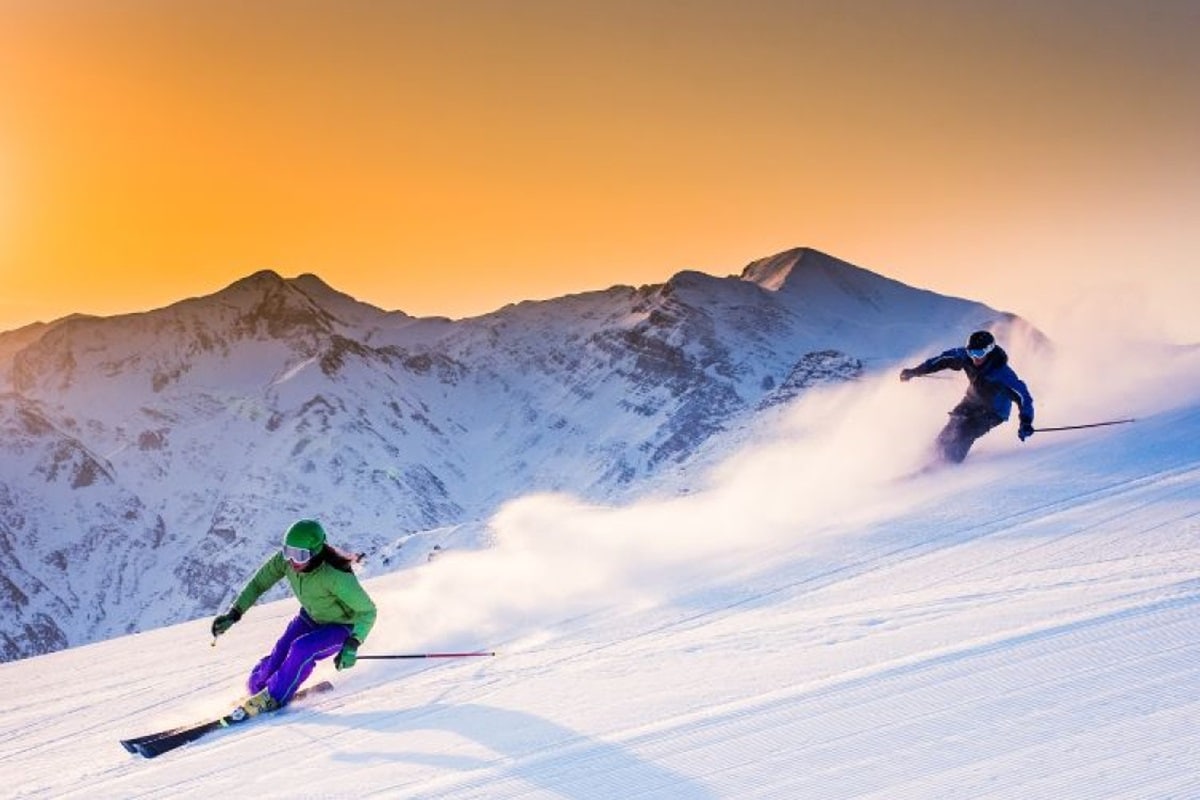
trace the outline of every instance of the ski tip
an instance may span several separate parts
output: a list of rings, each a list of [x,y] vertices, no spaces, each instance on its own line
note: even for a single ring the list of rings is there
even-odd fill
[[[121,740],[121,745],[132,755],[144,758],[153,758],[160,753],[156,750],[144,747],[145,743],[138,741],[131,741]]]

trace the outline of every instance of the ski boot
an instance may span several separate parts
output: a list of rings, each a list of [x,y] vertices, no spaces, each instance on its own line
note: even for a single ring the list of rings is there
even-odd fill
[[[266,688],[246,699],[228,715],[231,722],[240,722],[263,713],[271,712],[280,708],[280,704],[271,695]]]

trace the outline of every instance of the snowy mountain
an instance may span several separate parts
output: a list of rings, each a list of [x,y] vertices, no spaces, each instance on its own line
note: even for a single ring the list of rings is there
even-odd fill
[[[488,539],[485,521],[506,501],[535,491],[567,491],[596,502],[687,489],[699,465],[713,462],[811,388],[860,378],[924,351],[950,346],[975,327],[1022,326],[1020,321],[976,303],[915,289],[812,250],[797,249],[751,263],[740,275],[723,278],[684,271],[663,284],[612,289],[506,307],[483,317],[454,321],[384,311],[337,292],[310,274],[288,281],[271,272],[256,273],[211,296],[191,299],[151,312],[107,318],[73,317],[0,335],[0,607],[0,656],[13,659],[207,615],[220,607],[295,517],[318,516],[340,543],[368,553],[372,574],[424,563],[433,548],[476,547]]]
[[[256,607],[213,649],[206,619],[0,665],[0,754],[7,795],[20,798],[255,797],[524,798],[703,800],[875,799],[1200,798],[1200,693],[1200,355],[1193,350],[1156,363],[1157,377],[1137,370],[1149,364],[1103,348],[1126,367],[1096,383],[1094,338],[1087,350],[1042,372],[1037,358],[1025,358],[1047,426],[1135,413],[1136,423],[1017,439],[1011,424],[988,434],[962,467],[906,479],[919,439],[936,432],[941,411],[962,392],[958,381],[899,382],[889,373],[810,391],[787,406],[771,406],[772,429],[717,460],[689,494],[599,502],[563,494],[520,496],[488,520],[493,547],[457,552],[364,582],[381,611],[363,654],[495,648],[497,657],[438,661],[366,661],[340,674],[323,662],[310,680],[331,679],[335,691],[147,762],[122,750],[117,739],[225,712],[242,693],[245,675],[297,609],[292,599]]]

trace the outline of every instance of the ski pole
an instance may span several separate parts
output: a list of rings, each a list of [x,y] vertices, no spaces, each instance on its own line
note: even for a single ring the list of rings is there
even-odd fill
[[[1122,419],[1087,424],[1038,428],[1034,428],[1035,432],[1048,432],[1083,429],[1123,424],[1137,421],[1133,418],[1126,418]]]
[[[492,651],[478,651],[474,652],[434,653],[412,654],[405,654],[357,655],[358,660],[369,659],[388,660],[401,659],[457,658],[470,657],[489,657],[497,655]]]

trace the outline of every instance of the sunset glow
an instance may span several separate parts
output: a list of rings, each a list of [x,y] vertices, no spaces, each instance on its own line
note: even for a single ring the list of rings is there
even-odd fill
[[[444,2],[115,2],[0,3],[0,331],[77,312],[107,314],[142,310],[215,290],[262,267],[290,276],[310,271],[365,302],[418,315],[472,316],[514,301],[665,279],[684,267],[727,275],[757,257],[806,244],[917,286],[978,299],[1049,325],[1065,303],[1095,292],[1137,305],[1175,339],[1200,340],[1191,307],[1199,294],[1200,128],[1200,4],[1180,2],[877,2],[448,0]]]

